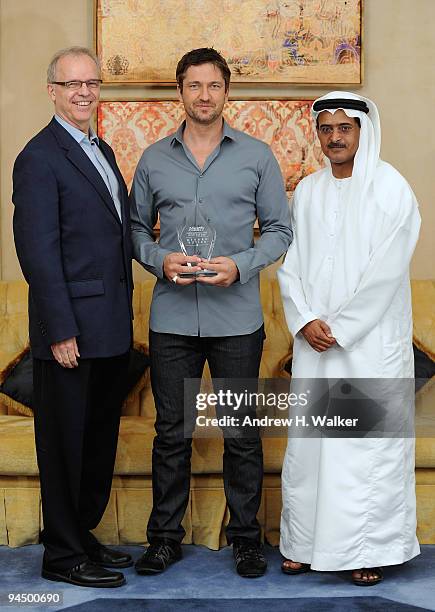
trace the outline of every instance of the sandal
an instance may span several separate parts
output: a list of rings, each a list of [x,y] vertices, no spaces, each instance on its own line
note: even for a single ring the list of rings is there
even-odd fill
[[[299,563],[293,561],[289,559],[284,559],[281,565],[281,568],[282,572],[289,575],[293,575],[305,573],[311,571],[311,567],[310,564],[302,563],[300,563],[300,567],[296,569],[297,568],[292,568],[286,565],[286,564],[290,562],[295,563]]]
[[[360,586],[372,586],[379,583],[383,580],[383,572],[382,568],[378,567],[371,568],[361,568],[361,570],[353,570],[356,571],[360,571],[361,573],[365,572],[367,573],[367,580],[365,580],[361,577],[362,578],[356,578],[352,576],[352,580],[355,585]],[[377,577],[370,579],[368,576],[369,573],[375,574]]]

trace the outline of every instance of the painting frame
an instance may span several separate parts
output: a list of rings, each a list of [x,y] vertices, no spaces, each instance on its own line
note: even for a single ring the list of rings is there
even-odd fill
[[[334,86],[355,88],[362,87],[364,80],[364,26],[365,0],[354,0],[359,2],[358,18],[359,22],[359,44],[354,45],[358,52],[358,62],[354,62],[358,65],[358,79],[349,81],[331,78],[322,80],[318,79],[307,79],[303,77],[299,79],[271,79],[266,76],[251,80],[247,78],[240,79],[233,71],[232,80],[232,85],[243,86],[281,86],[286,85],[330,87]],[[106,69],[104,65],[104,57],[105,41],[99,7],[102,2],[108,2],[112,0],[94,0],[94,41],[95,51],[102,61],[102,72],[103,84],[120,87],[133,87],[139,85],[170,87],[176,86],[175,78],[124,78],[118,74],[116,78],[108,78]],[[127,58],[120,56],[120,60],[115,63],[119,70],[123,71],[122,62]],[[175,66],[171,66],[171,74],[175,74]],[[196,45],[192,43],[191,45],[186,45],[186,49]],[[265,5],[270,3],[264,0]]]

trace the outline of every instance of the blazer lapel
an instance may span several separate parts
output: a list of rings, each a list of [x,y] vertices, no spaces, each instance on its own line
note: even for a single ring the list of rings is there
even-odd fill
[[[127,216],[129,216],[128,194],[126,185],[125,181],[117,164],[116,159],[112,150],[109,146],[103,139],[99,138],[100,148],[115,174],[118,180],[120,188],[121,198],[122,219],[124,228],[128,227],[125,222]]]
[[[66,156],[71,163],[81,172],[85,179],[89,181],[97,191],[104,203],[106,207],[119,224],[120,222],[118,215],[115,208],[113,200],[109,192],[103,179],[94,165],[80,146],[64,128],[53,118],[49,126],[53,128],[60,146],[66,150]]]

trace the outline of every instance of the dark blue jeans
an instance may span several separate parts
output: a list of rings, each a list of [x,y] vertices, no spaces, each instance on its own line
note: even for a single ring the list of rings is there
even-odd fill
[[[194,337],[161,333],[150,331],[151,380],[157,414],[155,427],[157,435],[154,440],[152,476],[153,484],[153,507],[147,529],[148,542],[164,536],[180,542],[186,534],[181,524],[188,502],[190,485],[192,438],[185,437],[184,410],[184,378],[201,378],[204,366],[207,359],[212,378],[241,379],[258,377],[264,337],[264,326],[252,334],[228,337]],[[249,437],[224,437],[223,473],[225,493],[230,512],[230,520],[226,530],[228,544],[237,536],[260,540],[260,527],[256,517],[261,499],[263,468],[262,444],[259,436]]]

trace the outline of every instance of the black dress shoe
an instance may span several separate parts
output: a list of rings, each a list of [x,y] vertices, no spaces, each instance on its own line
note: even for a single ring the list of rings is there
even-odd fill
[[[267,562],[262,552],[261,544],[254,540],[246,538],[235,538],[233,541],[233,553],[237,572],[240,576],[250,578],[260,577],[265,573],[267,566]]]
[[[86,561],[67,570],[49,569],[46,565],[42,570],[42,577],[49,580],[69,583],[78,586],[98,588],[112,588],[124,585],[126,581],[124,575],[120,572],[111,572],[89,561]]]
[[[154,575],[162,572],[169,566],[182,558],[182,552],[181,545],[176,541],[166,538],[162,538],[153,542],[139,560],[135,563],[135,568],[138,574],[143,575]]]
[[[111,549],[101,545],[100,547],[87,553],[90,561],[101,567],[122,568],[132,567],[133,563],[132,557],[127,553]]]

